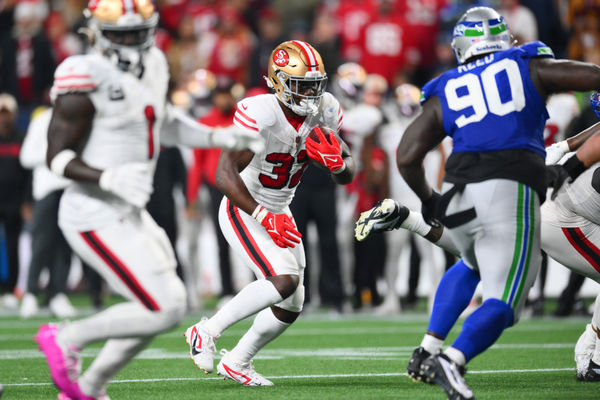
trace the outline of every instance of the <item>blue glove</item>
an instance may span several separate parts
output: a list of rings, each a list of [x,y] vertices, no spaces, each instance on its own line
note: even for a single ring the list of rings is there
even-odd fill
[[[598,118],[600,119],[600,92],[596,91],[594,91],[590,97],[590,102],[592,109]]]

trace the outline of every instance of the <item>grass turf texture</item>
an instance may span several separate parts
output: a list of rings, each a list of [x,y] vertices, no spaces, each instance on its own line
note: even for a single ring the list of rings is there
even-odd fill
[[[413,382],[404,374],[407,362],[414,347],[420,343],[427,321],[425,315],[413,314],[389,318],[374,318],[363,314],[332,318],[329,314],[313,313],[302,317],[278,339],[268,345],[255,360],[256,369],[275,383],[274,387],[245,388],[230,380],[224,381],[214,374],[204,376],[188,358],[188,349],[183,337],[184,330],[199,319],[200,315],[189,316],[181,326],[156,338],[150,347],[118,374],[107,390],[112,399],[278,399],[285,398],[304,399],[444,399],[444,393],[437,387]],[[496,345],[470,363],[466,379],[478,399],[599,399],[600,383],[576,382],[573,357],[573,347],[589,318],[557,319],[545,318],[524,321],[505,332]],[[32,340],[39,324],[48,321],[47,317],[23,321],[14,316],[0,316],[0,383],[4,384],[3,399],[55,399],[58,391],[51,383],[46,362]],[[230,349],[249,326],[249,319],[230,328],[217,342],[217,349]],[[84,350],[84,369],[100,348],[99,344]],[[460,330],[454,329],[446,343],[451,343]]]

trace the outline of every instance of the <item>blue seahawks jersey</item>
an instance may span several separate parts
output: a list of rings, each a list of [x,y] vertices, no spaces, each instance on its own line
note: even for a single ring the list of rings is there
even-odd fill
[[[542,98],[534,86],[529,73],[529,59],[536,57],[554,57],[551,49],[541,42],[532,42],[521,46],[489,54],[472,62],[457,67],[428,82],[422,89],[421,104],[434,95],[440,99],[443,116],[443,126],[446,133],[453,138],[453,153],[464,152],[486,152],[513,149],[523,149],[535,152],[545,157],[543,134],[545,122],[549,117]]]

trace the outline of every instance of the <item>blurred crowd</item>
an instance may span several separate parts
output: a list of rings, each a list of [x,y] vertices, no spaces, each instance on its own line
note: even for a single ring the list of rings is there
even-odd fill
[[[390,196],[417,210],[421,206],[395,169],[395,149],[406,126],[419,111],[420,87],[435,75],[457,65],[450,44],[454,24],[467,8],[478,5],[494,6],[504,16],[517,42],[544,41],[557,56],[600,63],[600,0],[156,0],[160,21],[155,43],[167,56],[171,72],[170,101],[209,126],[231,126],[236,104],[243,97],[269,92],[263,78],[271,50],[282,41],[296,39],[309,42],[321,53],[329,79],[328,89],[338,97],[345,113],[341,133],[360,166],[360,172],[351,186],[340,190],[321,169],[308,168],[291,207],[307,246],[306,302],[342,311],[374,306],[380,314],[397,312],[415,304],[420,272],[429,277],[432,292],[445,269],[454,262],[453,257],[402,230],[358,243],[353,240],[353,223],[360,212],[369,209],[379,200]],[[87,51],[83,0],[0,0],[0,225],[0,294],[5,308],[19,308],[23,317],[36,315],[40,299],[60,318],[76,314],[65,293],[77,289],[90,290],[94,306],[101,307],[101,279],[82,265],[83,277],[74,285],[66,285],[72,258],[56,224],[56,211],[62,190],[68,182],[49,182],[44,165],[45,137],[34,134],[47,126],[49,95],[56,66],[69,56]],[[238,276],[216,219],[220,195],[213,179],[220,150],[186,151],[174,148],[162,150],[155,178],[155,191],[147,208],[179,251],[179,271],[190,291],[189,305],[198,307],[206,296],[226,298],[243,286]],[[551,99],[548,106],[551,118],[546,129],[547,144],[560,140],[595,122],[583,94],[567,94]],[[426,161],[429,182],[441,184],[444,163],[452,144],[445,142]],[[563,315],[574,309],[583,279],[572,276],[564,293]],[[544,278],[532,303],[543,306]],[[203,270],[210,261],[217,265],[210,274]],[[207,248],[199,237],[214,244],[218,250]],[[219,277],[213,285],[206,284],[214,275]],[[201,253],[209,249],[214,258]],[[43,286],[46,299],[39,298]]]

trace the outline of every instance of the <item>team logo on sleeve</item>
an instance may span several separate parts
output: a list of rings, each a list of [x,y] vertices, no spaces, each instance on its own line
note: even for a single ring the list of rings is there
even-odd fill
[[[112,102],[113,101],[123,100],[125,96],[124,97],[124,92],[120,84],[111,84],[108,89],[109,93],[109,98]]]
[[[273,61],[277,66],[282,67],[288,65],[289,61],[289,56],[287,52],[283,49],[279,49],[273,56]]]

